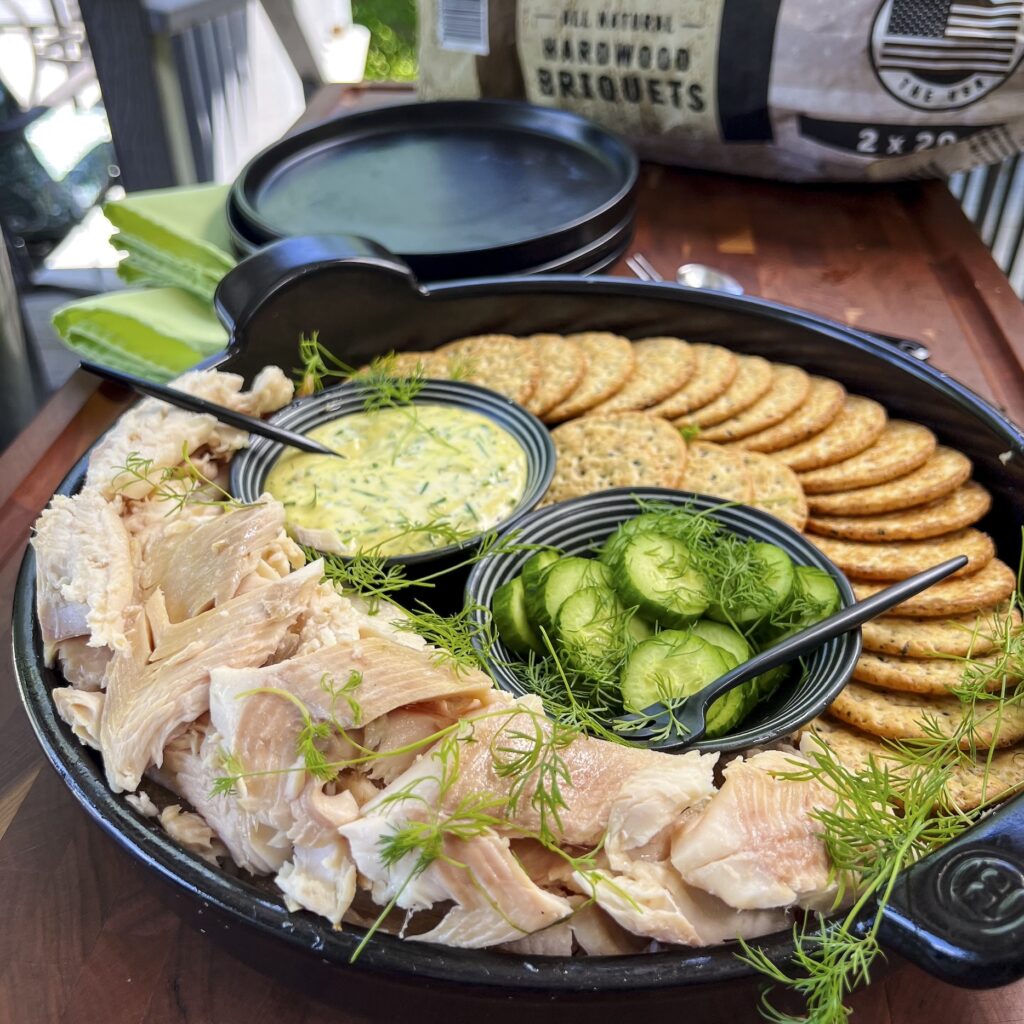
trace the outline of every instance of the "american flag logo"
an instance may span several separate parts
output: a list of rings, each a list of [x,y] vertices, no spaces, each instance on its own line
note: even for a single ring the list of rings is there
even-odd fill
[[[1012,70],[1019,56],[1024,37],[1022,22],[1024,15],[1024,0],[893,0],[884,5],[877,23],[874,44],[876,62],[879,72],[908,70],[926,81],[947,82],[974,75],[1005,77]]]

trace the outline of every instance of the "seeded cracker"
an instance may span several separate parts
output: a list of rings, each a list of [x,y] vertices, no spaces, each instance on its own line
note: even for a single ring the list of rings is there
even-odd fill
[[[798,471],[803,471],[826,467],[854,456],[872,445],[882,433],[887,423],[887,415],[883,406],[876,402],[860,396],[849,395],[836,417],[825,429],[804,441],[773,452],[773,456]]]
[[[736,455],[740,458],[750,475],[752,487],[751,505],[777,517],[799,531],[804,529],[807,517],[807,505],[802,489],[794,472],[771,456],[760,453],[736,451]]]
[[[568,336],[582,345],[587,361],[586,371],[576,390],[568,398],[548,411],[542,418],[548,423],[558,423],[581,415],[620,390],[632,374],[635,362],[635,357],[632,344],[626,339],[613,334],[596,332]]]
[[[446,356],[439,352],[430,351],[426,352],[417,352],[408,351],[395,353],[387,359],[395,377],[406,377],[420,375],[425,378],[446,379],[450,378],[449,362]],[[363,366],[360,371],[367,370],[369,366]]]
[[[702,407],[673,421],[678,427],[697,426],[703,428],[717,424],[733,416],[751,405],[767,392],[772,380],[772,367],[768,361],[758,356],[739,356],[739,369],[733,381],[720,396]]]
[[[874,688],[890,691],[914,693],[924,695],[947,696],[951,688],[960,686],[964,681],[965,663],[960,660],[936,657],[915,659],[867,652],[862,654],[854,668],[853,678]],[[976,663],[992,668],[998,664],[998,655],[976,656]],[[989,691],[998,691],[1002,685],[997,679],[988,685]]]
[[[990,763],[962,763],[953,767],[946,788],[945,804],[966,811],[1009,794],[1024,786],[1024,748],[1012,746],[994,752]],[[889,747],[876,737],[827,718],[818,718],[802,728],[801,751],[810,756],[818,746],[812,735],[820,737],[838,760],[851,771],[863,770],[872,757],[879,766],[889,762],[892,770],[900,771]]]
[[[962,615],[994,606],[1008,599],[1016,587],[1016,574],[997,557],[975,574],[941,582],[896,606],[891,612],[898,616],[929,618],[945,618]],[[878,592],[887,584],[858,581],[850,581],[857,599],[862,600]]]
[[[847,574],[862,579],[899,580],[924,570],[938,563],[962,554],[970,559],[967,566],[954,575],[962,576],[977,572],[995,556],[995,545],[987,534],[971,529],[966,529],[932,539],[889,543],[874,543],[819,537],[810,538],[817,548]]]
[[[838,415],[843,406],[846,395],[845,389],[837,382],[823,377],[812,377],[808,396],[799,409],[779,423],[735,442],[737,447],[769,453],[794,445],[809,438],[825,429]]]
[[[679,433],[665,420],[642,413],[621,413],[605,417],[585,417],[565,423],[551,432],[557,455],[555,474],[541,504],[548,504],[616,487],[633,486],[676,487],[687,462],[686,445]]]
[[[632,375],[619,391],[586,413],[601,415],[614,412],[644,410],[679,390],[693,373],[695,359],[691,345],[674,338],[658,337],[633,342],[635,363]]]
[[[689,458],[679,486],[681,489],[715,497],[725,501],[733,501],[749,504],[754,498],[753,482],[749,471],[739,453],[733,452],[721,446],[704,442],[696,441],[689,444]]]
[[[534,346],[540,367],[540,374],[535,391],[526,404],[526,408],[535,415],[542,416],[571,395],[583,379],[587,366],[587,360],[583,349],[577,341],[553,334],[538,334],[524,340]]]
[[[820,535],[866,541],[892,541],[922,539],[943,535],[973,524],[982,518],[991,506],[991,496],[985,488],[973,481],[969,481],[951,494],[911,509],[873,516],[811,516],[808,522],[808,530]]]
[[[523,341],[508,335],[480,335],[457,340],[440,347],[438,351],[448,356],[452,366],[458,366],[460,379],[492,389],[520,404],[525,404],[535,389],[540,371],[535,349]]]
[[[830,466],[801,473],[801,481],[807,494],[824,493],[853,489],[886,482],[905,475],[922,466],[935,451],[937,444],[934,434],[924,426],[904,421],[894,420],[887,425],[875,443],[859,454]]]
[[[894,693],[876,690],[857,683],[850,683],[838,696],[828,710],[829,715],[866,732],[885,738],[926,739],[931,735],[925,724],[930,719],[944,734],[951,735],[962,720],[962,704],[955,696],[937,697],[906,693]],[[1010,746],[1024,739],[1024,709],[1014,705],[1003,705],[997,713],[995,703],[979,702],[975,709],[975,739],[979,745],[987,747],[993,744],[1000,747]],[[962,746],[969,746],[969,741],[966,737]]]
[[[677,391],[646,411],[670,420],[677,418],[714,400],[728,388],[738,373],[739,361],[734,353],[720,346],[694,343],[691,347],[695,360],[693,372],[689,380]]]
[[[748,408],[734,416],[702,431],[702,439],[714,442],[724,442],[733,441],[757,432],[779,423],[801,406],[810,391],[810,377],[800,368],[783,364],[772,364],[772,378],[768,391]]]
[[[969,459],[958,451],[940,446],[924,465],[905,476],[883,484],[827,494],[809,495],[807,504],[813,513],[854,516],[896,511],[920,505],[952,492],[969,479],[972,467]]]
[[[944,619],[918,619],[885,615],[866,623],[862,628],[863,647],[866,651],[918,658],[942,655],[961,657],[986,654],[1003,645],[1007,629],[1017,630],[1021,623],[1020,613],[1015,609],[1008,619],[1008,607],[1004,605],[997,608]]]

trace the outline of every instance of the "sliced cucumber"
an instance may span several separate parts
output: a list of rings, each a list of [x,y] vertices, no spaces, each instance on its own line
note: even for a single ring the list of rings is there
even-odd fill
[[[555,631],[561,650],[569,667],[594,678],[605,678],[614,672],[626,654],[628,619],[627,612],[612,589],[601,586],[583,588],[570,595],[562,604],[557,616]]]
[[[543,644],[529,621],[526,607],[524,583],[520,575],[497,588],[492,601],[492,615],[500,638],[509,649],[523,656],[532,650],[538,653],[544,653]]]
[[[829,573],[811,566],[796,566],[794,583],[789,599],[770,619],[757,628],[757,640],[762,647],[768,647],[838,611],[841,605],[841,595],[835,582]]]
[[[700,615],[708,606],[710,598],[706,577],[690,564],[689,551],[682,542],[657,534],[638,533],[626,539],[619,550],[616,564],[615,585],[625,605],[637,608],[642,616],[669,627],[685,626]]]
[[[627,633],[635,642],[641,642],[649,638],[654,635],[655,631],[654,627],[646,620],[635,612],[627,613]]]
[[[790,673],[790,665],[783,665],[755,677],[751,682],[755,685],[756,698],[755,702],[759,703],[771,697]]]
[[[795,588],[798,593],[806,597],[818,607],[814,617],[804,624],[809,625],[837,612],[841,605],[841,594],[831,574],[823,570],[809,566],[795,566]]]
[[[675,698],[688,696],[698,691],[728,671],[731,659],[720,649],[688,631],[665,630],[638,645],[629,655],[623,668],[621,684],[624,707],[631,711],[640,711],[666,698]]]
[[[526,594],[534,593],[538,589],[545,570],[559,560],[563,556],[552,550],[543,550],[535,553],[525,562],[521,573]]]
[[[593,586],[604,586],[609,589],[614,589],[611,574],[607,566],[596,560],[577,557],[563,557],[543,570],[540,585],[532,592],[526,591],[526,606],[531,622],[538,631],[542,628],[550,634],[553,630],[560,607],[568,597],[580,589]]]
[[[737,664],[747,661],[752,657],[752,651],[750,645],[742,635],[727,625],[706,619],[700,619],[689,626],[692,632],[709,642],[731,654],[736,660]]]
[[[787,600],[793,588],[795,576],[795,568],[788,554],[780,548],[767,542],[757,542],[751,545],[753,559],[763,567],[762,581],[766,584],[766,593],[759,599],[753,602],[746,596],[725,597],[708,608],[708,616],[720,622],[728,622],[740,626],[750,626],[769,616]]]

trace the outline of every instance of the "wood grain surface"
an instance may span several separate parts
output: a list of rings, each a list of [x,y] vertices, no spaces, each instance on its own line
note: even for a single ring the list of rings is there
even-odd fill
[[[853,325],[924,340],[933,351],[933,363],[1004,407],[1019,422],[1024,421],[1024,310],[948,192],[938,182],[868,188],[794,187],[653,167],[644,169],[635,245],[669,279],[680,262],[703,261],[736,275],[750,293],[809,309]],[[397,1016],[367,1000],[326,1003],[240,963],[207,936],[186,926],[158,898],[155,881],[100,833],[81,811],[54,772],[45,765],[17,698],[9,654],[4,653],[0,675],[0,1024],[167,1024],[173,1022],[224,1024],[353,1024]],[[66,471],[126,405],[129,396],[101,389],[78,373],[0,459],[0,599],[7,624],[14,583],[31,524]],[[852,999],[856,1021],[866,1024],[1013,1024],[1024,1021],[1024,983],[989,992],[954,989],[902,965]],[[739,1022],[759,1019],[749,999],[719,999],[694,1020]],[[509,1006],[497,1014],[426,1009],[408,1004],[417,1022],[508,1017]],[[624,1011],[597,1008],[587,1018],[619,1019]]]

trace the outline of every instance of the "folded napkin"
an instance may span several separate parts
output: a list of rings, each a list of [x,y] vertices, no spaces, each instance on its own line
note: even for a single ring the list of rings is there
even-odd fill
[[[98,363],[161,382],[171,379],[208,356],[224,348],[228,336],[214,314],[211,305],[178,288],[147,288],[114,292],[77,301],[57,310],[53,318],[54,325],[67,345],[82,356]]]
[[[104,205],[104,212],[117,231],[111,243],[128,254],[118,267],[120,277],[131,283],[180,288],[207,302],[212,301],[215,288],[223,275],[235,265],[225,211],[230,185],[201,185],[133,193]]]

